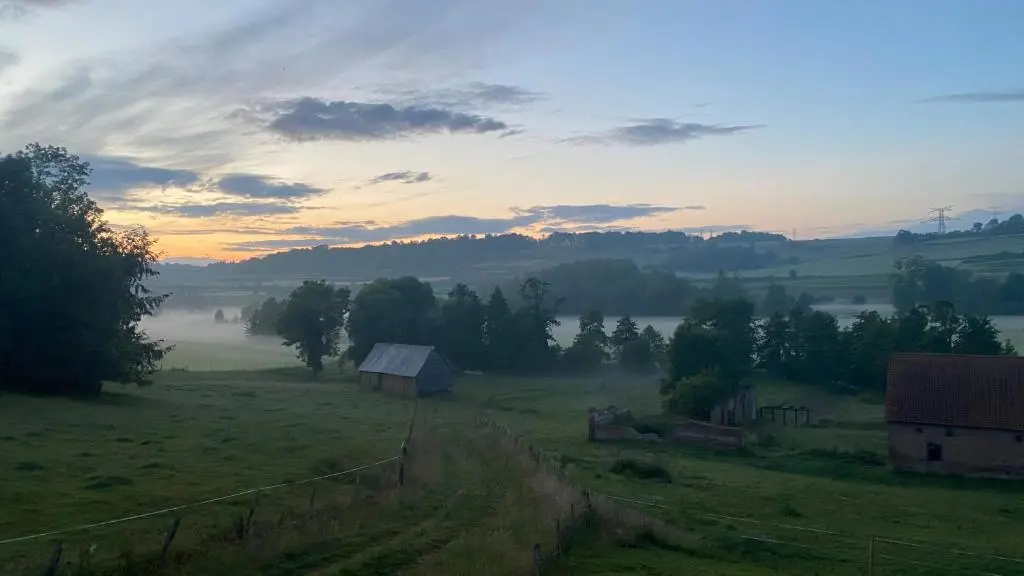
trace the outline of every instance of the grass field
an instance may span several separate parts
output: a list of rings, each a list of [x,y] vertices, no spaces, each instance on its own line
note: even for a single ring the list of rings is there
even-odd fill
[[[1003,236],[931,240],[909,245],[898,245],[889,237],[835,239],[759,244],[757,249],[774,251],[782,259],[796,258],[799,263],[771,268],[740,271],[740,275],[749,290],[756,295],[763,294],[771,283],[784,284],[791,293],[808,292],[818,297],[845,299],[862,296],[870,302],[888,302],[890,296],[889,277],[896,259],[918,254],[947,266],[962,267],[981,274],[1004,274],[1012,272],[1024,272],[1024,236]],[[714,281],[715,274],[698,274],[691,277],[697,285],[708,286]]]
[[[527,574],[533,542],[552,547],[552,511],[566,508],[566,498],[552,496],[550,479],[529,476],[477,427],[480,417],[503,424],[557,462],[571,482],[605,495],[644,503],[603,500],[662,529],[625,536],[617,515],[579,533],[567,553],[547,567],[553,574],[864,574],[870,541],[874,537],[874,574],[1019,574],[1024,564],[950,552],[1019,556],[1018,533],[1024,522],[1023,487],[1013,483],[893,475],[884,464],[885,440],[880,404],[767,381],[758,389],[761,403],[789,401],[810,406],[817,425],[805,428],[770,426],[757,430],[761,442],[736,455],[662,444],[586,443],[586,411],[589,406],[624,405],[640,416],[659,413],[656,382],[608,377],[583,380],[465,377],[453,396],[419,401],[405,489],[396,488],[396,462],[316,483],[282,487],[260,495],[251,536],[239,543],[232,524],[247,514],[254,500],[246,496],[165,515],[63,535],[69,573],[91,558],[95,573],[228,574]],[[407,431],[415,403],[360,390],[338,374],[312,383],[300,369],[249,372],[166,372],[147,389],[113,389],[98,402],[0,396],[0,538],[78,525],[344,470],[396,456]],[[37,574],[52,550],[54,537],[0,546],[0,574]],[[173,516],[183,519],[170,567],[149,565]],[[652,462],[668,471],[671,483],[612,471],[616,461]],[[112,572],[107,563],[116,557],[136,571]]]

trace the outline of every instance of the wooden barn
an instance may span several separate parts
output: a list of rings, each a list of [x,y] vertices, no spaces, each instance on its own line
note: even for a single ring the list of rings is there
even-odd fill
[[[414,397],[450,391],[454,383],[454,370],[448,361],[431,346],[426,346],[384,343],[377,343],[358,369],[360,385],[368,389],[379,390],[404,397]]]
[[[886,406],[890,460],[894,469],[949,474],[1000,476],[1024,476],[1024,357],[921,354],[894,354],[889,361]]]

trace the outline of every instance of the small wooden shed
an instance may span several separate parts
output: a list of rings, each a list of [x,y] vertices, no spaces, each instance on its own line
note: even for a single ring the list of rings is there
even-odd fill
[[[431,346],[384,343],[376,343],[359,368],[359,381],[361,386],[374,390],[379,390],[404,397],[415,397],[450,391],[453,387],[455,375],[452,367],[448,361]]]

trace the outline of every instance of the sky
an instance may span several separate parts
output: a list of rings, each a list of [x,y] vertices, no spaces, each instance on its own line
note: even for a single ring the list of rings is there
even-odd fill
[[[348,245],[454,234],[611,230],[722,231],[749,228],[808,238],[891,233],[900,228],[929,229],[929,209],[952,205],[953,227],[1024,210],[1024,3],[1017,0],[526,0],[181,0],[172,3],[131,0],[0,0],[0,152],[12,152],[32,142],[65,146],[94,167],[89,191],[117,226],[146,226],[168,259],[240,259],[299,246]]]

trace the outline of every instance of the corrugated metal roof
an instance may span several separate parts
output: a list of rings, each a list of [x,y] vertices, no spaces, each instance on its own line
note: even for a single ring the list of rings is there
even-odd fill
[[[886,417],[888,421],[945,426],[988,428],[1020,431],[1024,430],[1024,357],[921,354],[894,354],[889,361],[886,401]]]
[[[383,343],[376,343],[359,368],[359,372],[377,373],[405,377],[416,377],[423,367],[434,348],[429,346]]]

